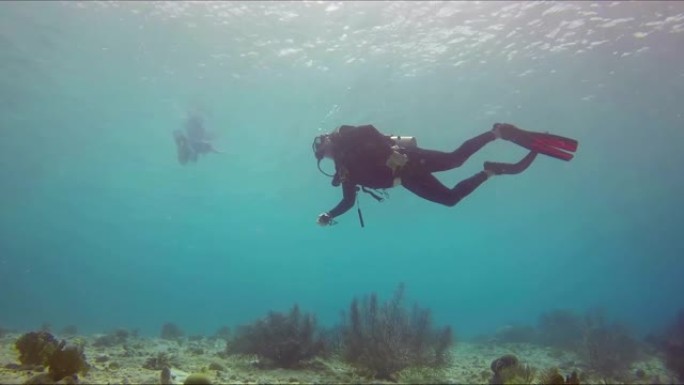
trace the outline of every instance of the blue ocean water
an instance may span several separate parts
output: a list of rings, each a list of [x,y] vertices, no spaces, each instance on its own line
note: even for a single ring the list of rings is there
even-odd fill
[[[294,302],[331,326],[354,297],[376,291],[384,299],[403,281],[409,299],[430,308],[437,323],[452,325],[459,339],[490,332],[509,324],[534,324],[541,313],[560,307],[580,311],[598,307],[643,334],[662,326],[684,305],[683,195],[684,87],[684,3],[672,2],[97,2],[0,2],[0,326],[30,331],[47,322],[57,328],[73,324],[85,332],[101,332],[117,327],[137,328],[145,335],[158,335],[162,323],[173,321],[189,333],[211,334],[220,326],[245,324],[271,310],[286,311]],[[494,122],[509,122],[533,131],[547,131],[579,139],[578,155],[570,163],[542,156],[522,175],[493,177],[452,209],[424,201],[399,187],[389,191],[390,198],[381,204],[362,193],[360,199],[366,226],[361,228],[354,208],[329,229],[316,226],[316,216],[336,205],[342,195],[317,168],[310,146],[314,137],[344,124],[372,124],[384,132],[416,136],[421,147],[449,151],[490,128]],[[178,164],[172,132],[183,125],[190,111],[200,111],[222,154],[208,154],[192,164]],[[517,161],[526,151],[510,142],[496,141],[477,153],[461,168],[438,175],[449,187],[481,170],[483,161]]]

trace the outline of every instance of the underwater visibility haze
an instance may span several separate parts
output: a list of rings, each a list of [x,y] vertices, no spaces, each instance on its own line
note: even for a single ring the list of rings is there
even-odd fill
[[[0,332],[2,365],[18,361],[14,343],[22,333],[46,329],[61,339],[66,328],[87,339],[119,329],[135,330],[136,339],[157,339],[164,325],[180,328],[185,336],[212,336],[225,325],[233,334],[272,311],[287,314],[294,304],[316,318],[318,327],[333,327],[350,314],[352,300],[375,292],[382,303],[404,287],[407,307],[419,302],[437,328],[448,324],[453,330],[454,363],[467,343],[503,345],[506,335],[535,335],[550,315],[582,318],[598,312],[609,322],[621,323],[658,361],[661,381],[681,381],[683,335],[664,337],[684,305],[684,203],[684,152],[684,3],[675,1],[403,2],[384,1],[152,2],[0,2]],[[317,226],[316,217],[339,203],[343,192],[318,170],[311,145],[315,137],[345,125],[371,124],[383,133],[415,137],[420,148],[451,151],[501,121],[526,129],[572,137],[580,143],[574,158],[567,162],[540,154],[524,173],[492,177],[452,208],[419,198],[400,186],[386,190],[390,196],[381,203],[361,192],[357,199],[366,226],[360,226],[356,205],[329,227]],[[487,145],[457,169],[435,174],[448,187],[482,170],[484,161],[517,162],[527,150],[501,139]],[[442,378],[449,382],[498,381],[478,377],[501,354],[494,348],[481,354],[483,364]],[[92,382],[99,380],[97,353],[85,344]],[[10,368],[0,374],[2,382],[23,381],[28,375]],[[648,383],[656,371],[654,363],[643,378],[629,365],[620,369]],[[377,370],[362,378],[396,380],[394,373]],[[600,372],[601,367],[568,364],[563,376],[574,370]],[[333,162],[324,158],[320,166],[327,173],[335,172]],[[241,381],[241,377],[217,377],[213,381]],[[168,365],[194,373],[181,362]]]

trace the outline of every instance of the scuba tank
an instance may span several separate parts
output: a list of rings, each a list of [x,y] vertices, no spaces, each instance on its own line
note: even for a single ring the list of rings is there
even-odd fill
[[[397,146],[404,148],[412,148],[417,147],[417,141],[415,137],[411,136],[403,136],[393,135],[388,137],[394,141]]]

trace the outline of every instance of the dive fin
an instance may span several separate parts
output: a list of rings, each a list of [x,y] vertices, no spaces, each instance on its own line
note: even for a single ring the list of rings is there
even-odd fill
[[[529,150],[559,159],[567,161],[571,160],[575,156],[567,152],[576,152],[579,143],[573,139],[553,134],[523,130],[512,125],[508,124],[497,124],[493,127],[499,130],[500,135],[504,139],[515,143]]]
[[[577,140],[553,134],[543,133],[529,132],[533,136],[535,140],[540,141],[549,146],[559,148],[559,149],[571,152],[576,152],[578,146],[578,142]]]
[[[570,161],[574,156],[573,154],[563,151],[555,147],[553,147],[541,141],[532,139],[532,142],[522,146],[532,151],[552,157],[566,161]]]

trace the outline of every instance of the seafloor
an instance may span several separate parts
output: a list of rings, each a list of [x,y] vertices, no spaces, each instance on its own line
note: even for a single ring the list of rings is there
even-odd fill
[[[98,384],[160,384],[161,368],[167,365],[171,368],[173,384],[182,384],[190,374],[202,373],[213,383],[261,384],[266,383],[391,383],[362,376],[351,367],[335,357],[314,360],[296,370],[286,370],[266,367],[255,357],[225,355],[225,340],[213,338],[170,340],[137,337],[129,339],[126,343],[108,347],[92,346],[97,336],[72,336],[66,341],[84,346],[84,352],[90,368],[86,374],[79,375],[79,382]],[[618,378],[599,378],[584,369],[580,360],[574,354],[528,344],[504,344],[460,342],[453,348],[451,366],[441,369],[405,369],[396,376],[397,383],[487,383],[491,377],[490,363],[505,354],[515,354],[521,362],[530,366],[538,372],[557,366],[562,374],[569,374],[575,370],[580,374],[581,383],[623,383],[636,384],[677,383],[657,356],[646,356],[631,366],[629,371]],[[44,369],[37,367],[23,367],[18,364],[18,353],[13,344],[21,334],[10,333],[0,338],[0,384],[21,384],[40,374]],[[533,383],[539,383],[539,373]]]

